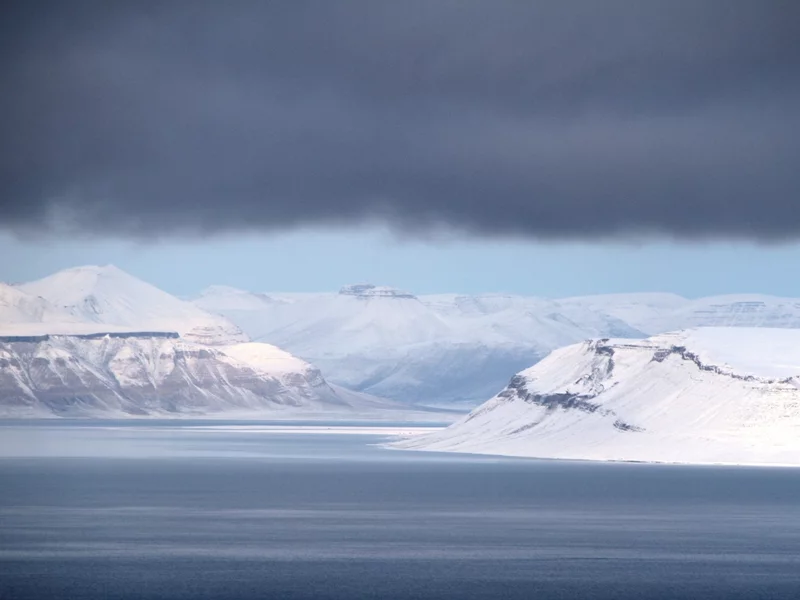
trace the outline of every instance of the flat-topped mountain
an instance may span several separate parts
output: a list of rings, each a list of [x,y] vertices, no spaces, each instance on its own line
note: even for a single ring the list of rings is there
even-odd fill
[[[411,449],[466,452],[550,458],[701,463],[766,464],[800,464],[800,329],[702,328],[655,336],[644,340],[596,340],[560,348],[534,366],[517,374],[503,391],[445,430],[400,442],[398,446]]]

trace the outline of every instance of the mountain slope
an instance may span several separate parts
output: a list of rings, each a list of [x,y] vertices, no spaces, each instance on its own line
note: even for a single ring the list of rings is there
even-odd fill
[[[690,327],[681,323],[681,319],[674,317],[678,313],[686,309],[694,302],[675,294],[661,293],[634,293],[630,294],[610,294],[565,298],[558,301],[563,305],[578,309],[602,312],[610,315],[638,330],[651,334]],[[701,322],[693,326],[702,326]]]
[[[235,325],[223,317],[206,312],[189,302],[183,301],[112,266],[87,266],[64,270],[34,282],[19,285],[19,289],[30,295],[41,297],[79,321],[96,324],[118,328],[140,331],[175,331],[188,341],[212,345],[223,345],[247,341],[247,336]]]
[[[44,299],[24,291],[17,287],[0,282],[0,335],[9,330],[14,326],[40,323],[44,329],[50,324],[77,324],[83,321],[68,311],[58,307]]]
[[[43,298],[28,293],[16,287],[0,282],[0,324],[33,323],[74,322],[81,322],[78,318],[66,311],[60,309]]]
[[[502,392],[445,430],[397,443],[398,448],[469,452],[552,458],[702,463],[768,464],[800,464],[800,329],[705,328],[661,335],[644,340],[598,340],[557,349],[540,363],[518,374]]]
[[[408,402],[441,403],[479,400],[503,385],[510,374],[542,357],[553,347],[577,341],[593,335],[644,335],[619,320],[599,312],[545,300],[495,295],[474,297],[447,295],[416,297],[408,292],[364,284],[343,287],[338,294],[253,294],[229,288],[211,288],[195,301],[196,306],[227,316],[254,339],[274,343],[320,366],[333,381],[352,388]]]
[[[730,295],[691,300],[667,293],[618,294],[554,299],[498,294],[463,295],[441,294],[416,297],[407,292],[364,284],[344,287],[339,294],[254,294],[229,288],[211,288],[194,302],[201,307],[228,317],[255,339],[277,344],[322,367],[332,380],[347,386],[409,402],[474,404],[500,389],[512,374],[542,358],[554,349],[589,338],[608,337],[640,338],[668,331],[706,326],[800,328],[800,300],[757,295]]]
[[[87,322],[66,309],[58,307],[41,297],[30,294],[17,287],[0,282],[0,336],[39,336],[51,334],[72,335],[84,335],[102,332],[109,333],[131,332],[132,328],[128,327]]]
[[[235,412],[272,417],[285,411],[354,413],[362,408],[393,408],[388,403],[328,385],[317,368],[273,346],[259,343],[245,343],[228,346],[207,346],[184,341],[172,333],[75,336],[42,336],[37,339],[14,340],[0,339],[0,413],[12,416],[105,416],[191,414],[200,415]]]

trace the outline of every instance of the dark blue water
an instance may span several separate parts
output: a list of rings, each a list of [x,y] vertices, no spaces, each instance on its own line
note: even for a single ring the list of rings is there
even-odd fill
[[[373,446],[381,435],[278,433],[145,422],[137,425],[71,423],[0,425],[0,532],[0,598],[134,599],[380,598],[800,598],[800,470],[661,466],[537,461],[389,451]]]

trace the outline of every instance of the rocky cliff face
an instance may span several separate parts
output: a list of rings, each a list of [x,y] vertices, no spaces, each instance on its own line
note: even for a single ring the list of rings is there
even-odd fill
[[[223,411],[250,411],[317,408],[346,404],[337,391],[328,385],[316,368],[272,346],[254,343],[225,347],[209,347],[185,341],[174,334],[145,332],[128,334],[73,336],[6,337],[0,340],[0,413],[16,415],[130,415],[191,413],[204,414]]]

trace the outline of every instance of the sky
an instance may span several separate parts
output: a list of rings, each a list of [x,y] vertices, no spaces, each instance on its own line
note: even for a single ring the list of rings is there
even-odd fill
[[[0,234],[0,256],[7,257],[0,264],[0,280],[19,282],[42,277],[63,268],[87,264],[113,264],[178,296],[193,297],[211,284],[226,285],[252,291],[287,291],[306,292],[335,291],[345,284],[366,283],[391,286],[417,293],[506,293],[552,297],[629,292],[673,292],[690,298],[731,293],[759,293],[800,298],[800,279],[794,274],[800,261],[800,245],[751,246],[739,243],[603,243],[478,242],[465,237],[443,241],[408,240],[383,230],[358,228],[350,231],[334,230],[296,231],[281,235],[228,236],[209,242],[162,242],[75,240],[52,243],[20,241]]]
[[[800,4],[793,0],[604,1],[538,2],[455,0],[392,2],[149,1],[4,2],[0,12],[0,280],[21,281],[76,264],[114,264],[173,292],[188,295],[213,282],[255,289],[320,290],[364,280],[416,291],[513,292],[553,296],[643,290],[673,291],[688,296],[747,291],[800,296],[791,274],[800,254]]]

